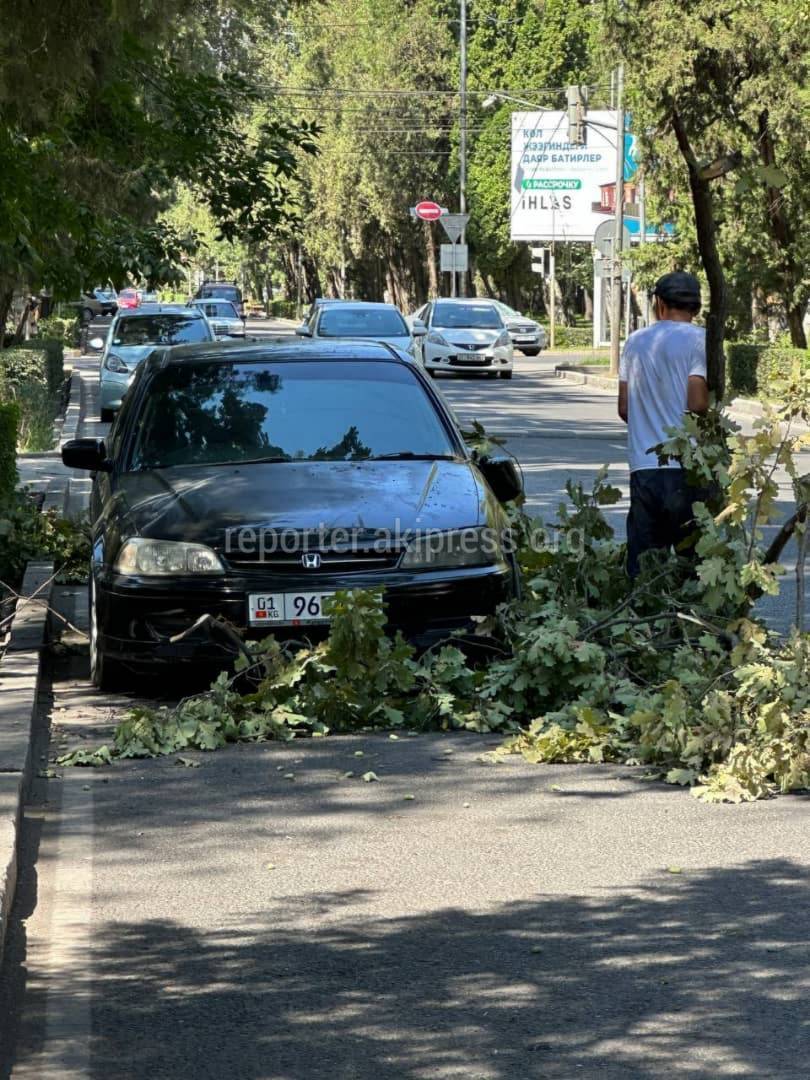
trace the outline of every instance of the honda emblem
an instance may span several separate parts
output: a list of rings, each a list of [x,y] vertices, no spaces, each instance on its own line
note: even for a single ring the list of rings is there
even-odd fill
[[[320,569],[321,563],[321,556],[316,553],[304,553],[301,558],[302,564],[305,569],[312,570]]]

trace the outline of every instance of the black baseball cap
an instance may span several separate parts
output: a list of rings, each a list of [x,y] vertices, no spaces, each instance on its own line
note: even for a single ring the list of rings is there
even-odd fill
[[[653,291],[653,295],[660,297],[666,304],[672,307],[698,310],[701,305],[701,292],[699,280],[692,274],[682,271],[676,271],[667,274],[658,279]]]

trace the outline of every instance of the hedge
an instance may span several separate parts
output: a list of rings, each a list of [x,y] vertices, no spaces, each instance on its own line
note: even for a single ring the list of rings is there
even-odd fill
[[[768,345],[757,345],[749,343],[726,343],[729,388],[735,393],[765,396],[773,395],[777,382],[792,377],[797,371],[810,375],[810,350],[804,350],[776,344]]]
[[[71,347],[77,345],[80,328],[80,323],[77,317],[65,318],[56,315],[52,315],[45,319],[40,319],[38,325],[38,340],[52,340],[60,342],[65,346]]]
[[[16,450],[20,412],[17,403],[12,401],[6,402],[0,401],[0,506],[7,504],[15,489],[17,481],[16,460]]]
[[[64,345],[62,341],[55,338],[39,337],[33,340],[20,344],[19,348],[42,352],[46,353],[46,380],[49,393],[55,396],[61,394],[64,382]]]
[[[53,421],[58,405],[58,392],[62,387],[61,344],[57,348],[42,349],[34,346],[7,350],[0,353],[0,401],[15,401],[19,407],[18,443],[23,450],[40,451],[51,449],[53,444]]]
[[[726,342],[727,379],[730,390],[736,394],[753,395],[757,393],[758,387],[758,370],[760,358],[766,346],[737,342]]]
[[[272,318],[280,318],[295,319],[297,316],[297,305],[295,301],[289,300],[273,300],[270,306],[270,313]]]

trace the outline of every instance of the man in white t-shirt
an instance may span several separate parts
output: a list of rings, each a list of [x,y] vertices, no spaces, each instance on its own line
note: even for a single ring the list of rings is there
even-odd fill
[[[693,520],[692,504],[704,496],[689,486],[679,463],[671,461],[662,467],[652,447],[668,439],[667,429],[681,426],[685,412],[705,413],[709,405],[704,330],[692,323],[701,306],[699,281],[692,275],[681,271],[664,275],[655,285],[654,300],[657,322],[630,335],[626,342],[620,365],[618,409],[620,417],[627,423],[630,472],[630,509],[627,526],[628,572],[631,577],[638,576],[640,555],[647,550],[677,547],[690,533]]]

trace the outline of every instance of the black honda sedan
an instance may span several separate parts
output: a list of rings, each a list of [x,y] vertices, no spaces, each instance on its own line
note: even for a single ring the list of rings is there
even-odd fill
[[[156,350],[140,367],[108,440],[82,439],[65,444],[62,454],[65,465],[94,472],[91,508],[93,543],[90,591],[92,675],[97,685],[112,685],[129,668],[175,663],[180,658],[224,665],[230,647],[204,629],[185,634],[204,613],[225,620],[244,635],[313,636],[329,623],[323,602],[338,589],[382,587],[389,625],[416,639],[429,639],[469,625],[473,616],[488,614],[517,590],[516,569],[506,541],[506,520],[501,504],[520,493],[520,479],[512,458],[481,459],[470,453],[442,397],[415,362],[392,347],[364,342],[279,342],[200,345]]]

